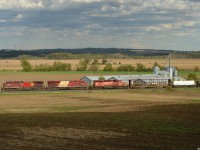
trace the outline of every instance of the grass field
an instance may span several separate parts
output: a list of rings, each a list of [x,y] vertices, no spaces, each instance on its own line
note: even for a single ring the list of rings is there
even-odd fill
[[[200,98],[200,88],[182,88],[170,91],[163,89],[112,90],[104,91],[87,91],[79,92],[71,91],[65,92],[65,91],[46,93],[31,92],[27,93],[22,92],[18,93],[1,93],[0,96],[0,145],[1,149],[13,149],[17,150],[26,149],[99,149],[127,149],[197,149],[200,145]]]

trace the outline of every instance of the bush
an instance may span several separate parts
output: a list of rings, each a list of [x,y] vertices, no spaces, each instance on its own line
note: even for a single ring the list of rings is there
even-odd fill
[[[108,65],[107,63],[103,70],[104,71],[113,71],[112,64],[108,63]]]
[[[189,73],[187,79],[188,80],[197,80],[197,77],[195,73]]]
[[[44,64],[42,64],[35,66],[35,71],[52,71],[53,69],[54,68],[46,63]]]
[[[142,64],[141,63],[137,63],[136,66],[136,71],[140,72],[145,71],[147,71],[146,67]]]
[[[91,65],[89,69],[91,71],[98,71],[99,70],[99,66],[97,65]]]
[[[31,72],[32,70],[32,66],[29,62],[28,60],[24,59],[23,58],[20,62],[22,67],[22,70],[26,72]]]
[[[117,69],[117,71],[134,71],[135,69],[135,67],[131,65],[120,65]]]
[[[71,71],[71,64],[69,64],[63,63],[59,61],[55,61],[52,68],[54,72],[55,71]]]
[[[84,60],[80,60],[79,63],[79,65],[77,67],[77,71],[85,71],[87,68],[88,63]]]
[[[35,71],[71,71],[71,64],[69,64],[63,63],[59,61],[55,61],[52,66],[45,63],[46,64],[41,64],[36,66],[35,69]]]

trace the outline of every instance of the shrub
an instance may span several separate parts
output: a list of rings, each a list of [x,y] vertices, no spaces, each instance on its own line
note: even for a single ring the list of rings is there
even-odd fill
[[[59,61],[55,61],[53,65],[53,69],[52,67],[53,71],[71,71],[71,64],[69,64],[63,63]]]
[[[131,65],[120,65],[117,69],[117,71],[134,71],[135,69],[135,67]]]
[[[104,71],[113,71],[112,64],[108,63],[108,65],[107,63],[103,70]]]
[[[197,80],[197,77],[195,73],[189,73],[187,79],[188,80]]]
[[[136,71],[140,72],[145,71],[147,71],[146,67],[142,64],[141,63],[137,63],[136,66]]]
[[[26,72],[31,72],[32,70],[32,66],[29,62],[28,60],[24,59],[23,58],[20,62],[22,67],[22,70]]]
[[[85,71],[87,68],[88,63],[84,60],[80,60],[79,65],[77,67],[77,71]]]
[[[59,61],[55,61],[52,66],[47,64],[48,63],[42,64],[35,66],[35,71],[71,71],[71,64],[63,63]]]
[[[52,71],[53,69],[54,68],[46,63],[44,64],[42,64],[35,66],[35,71]]]
[[[98,71],[99,70],[99,66],[97,65],[90,65],[90,66],[89,70],[92,71]]]

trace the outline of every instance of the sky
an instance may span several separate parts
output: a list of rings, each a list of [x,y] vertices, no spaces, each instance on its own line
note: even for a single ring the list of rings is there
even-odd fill
[[[200,0],[0,0],[0,49],[21,49],[25,50],[51,48],[85,48],[89,47],[102,48],[122,48],[145,49],[162,49],[196,51],[200,51]]]

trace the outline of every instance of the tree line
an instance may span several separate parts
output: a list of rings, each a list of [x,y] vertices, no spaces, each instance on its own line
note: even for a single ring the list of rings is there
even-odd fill
[[[131,58],[161,58],[167,56],[168,54],[172,54],[175,58],[200,58],[200,51],[185,51],[165,50],[144,49],[133,49],[113,48],[87,48],[83,49],[48,49],[28,50],[0,50],[0,59],[21,59],[26,56],[26,59],[30,59],[34,58],[35,59],[39,58],[54,59],[79,59],[84,58],[89,56],[92,58],[99,58],[105,57],[114,59]]]
[[[118,67],[114,68],[112,64],[113,63],[108,62],[104,57],[100,63],[98,59],[90,60],[92,59],[81,59],[76,67],[76,70],[79,71],[99,71],[100,69],[99,65],[104,65],[103,71],[126,71],[133,72],[131,71],[146,72],[151,72],[152,70],[152,68],[146,68],[146,66],[141,63],[137,63],[136,66],[136,67],[132,65],[128,64],[120,64]],[[37,65],[34,68],[28,60],[24,59],[23,58],[20,62],[21,64],[22,70],[26,72],[36,71],[40,72],[45,71],[71,71],[72,69],[72,65],[69,63],[64,63],[60,61],[55,61],[52,66],[46,63]],[[159,64],[155,62],[153,67],[157,66]]]

